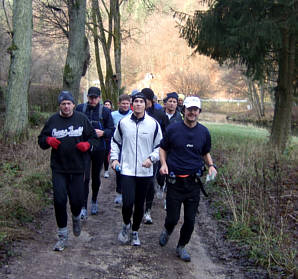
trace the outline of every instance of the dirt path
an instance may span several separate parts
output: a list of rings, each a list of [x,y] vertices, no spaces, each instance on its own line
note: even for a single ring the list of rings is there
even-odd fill
[[[89,216],[88,221],[84,223],[81,236],[76,238],[70,233],[69,247],[62,252],[53,252],[52,248],[56,240],[56,227],[53,207],[44,216],[39,233],[32,233],[32,239],[17,243],[15,249],[18,256],[12,257],[9,264],[0,269],[0,278],[11,279],[33,279],[37,278],[50,279],[54,278],[69,279],[91,279],[95,278],[120,279],[146,278],[151,279],[176,279],[180,278],[187,279],[262,278],[266,277],[251,277],[244,274],[242,267],[227,257],[216,257],[220,246],[224,255],[226,248],[222,247],[220,237],[216,228],[216,224],[211,219],[207,212],[206,201],[201,203],[198,221],[189,246],[192,259],[191,263],[184,263],[175,256],[175,249],[181,224],[177,226],[166,247],[161,248],[158,243],[159,235],[166,215],[162,205],[162,200],[155,199],[152,215],[154,224],[150,225],[142,225],[139,232],[142,245],[138,247],[132,247],[128,245],[120,245],[117,240],[117,236],[122,224],[121,211],[120,207],[114,207],[113,200],[115,196],[114,187],[114,175],[108,179],[102,179],[102,184],[99,195],[100,212],[98,216]],[[69,223],[69,230],[72,230]]]

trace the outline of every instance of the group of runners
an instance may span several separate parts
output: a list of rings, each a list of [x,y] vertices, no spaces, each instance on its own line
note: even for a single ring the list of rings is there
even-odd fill
[[[164,100],[164,107],[158,105],[155,100],[155,93],[149,88],[134,90],[130,95],[124,94],[119,97],[118,110],[112,111],[112,102],[108,100],[101,104],[101,90],[96,87],[90,87],[87,94],[88,102],[75,106],[75,101],[70,91],[62,91],[58,97],[59,111],[50,117],[43,128],[38,138],[38,143],[42,149],[52,148],[51,153],[51,163],[55,213],[58,230],[58,240],[54,247],[54,251],[63,251],[67,244],[68,239],[67,218],[67,198],[69,200],[72,216],[73,234],[78,237],[81,232],[81,220],[88,220],[88,202],[90,175],[92,192],[90,208],[90,215],[96,215],[100,207],[97,201],[101,181],[100,177],[101,169],[105,165],[104,177],[109,178],[108,170],[109,164],[116,173],[116,195],[114,203],[122,206],[122,214],[123,224],[117,238],[122,244],[130,243],[134,246],[140,246],[139,230],[142,221],[146,224],[152,224],[151,210],[156,186],[167,189],[165,202],[166,216],[164,225],[159,238],[159,244],[164,247],[180,218],[180,214],[182,203],[184,210],[184,221],[181,229],[176,251],[178,257],[185,261],[190,261],[191,257],[185,247],[189,242],[194,229],[195,217],[199,203],[202,186],[201,177],[206,165],[209,175],[215,176],[217,172],[210,153],[211,147],[211,139],[208,129],[198,122],[198,117],[201,111],[201,101],[197,96],[185,97],[175,92],[168,93]]]

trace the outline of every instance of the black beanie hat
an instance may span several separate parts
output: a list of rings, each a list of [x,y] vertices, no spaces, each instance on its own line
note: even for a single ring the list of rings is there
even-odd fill
[[[59,94],[58,99],[58,104],[60,105],[62,101],[67,100],[71,101],[74,105],[75,103],[74,99],[72,95],[69,91],[63,91]]]
[[[172,93],[168,93],[167,96],[167,100],[171,98],[175,98],[177,101],[178,103],[178,94],[175,92],[170,92]]]
[[[99,88],[97,87],[90,87],[88,91],[88,92],[87,96],[91,96],[98,97],[101,95],[101,92]]]
[[[151,100],[149,101],[153,101],[154,97],[154,93],[152,89],[148,88],[143,88],[141,91],[141,93],[143,93],[146,99]]]
[[[136,98],[140,98],[144,100],[145,104],[146,102],[146,98],[144,94],[140,92],[132,96],[132,104]]]

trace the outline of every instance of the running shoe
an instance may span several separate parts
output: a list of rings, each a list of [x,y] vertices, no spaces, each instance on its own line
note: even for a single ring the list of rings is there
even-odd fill
[[[126,225],[124,224],[121,231],[120,232],[118,236],[118,239],[121,243],[126,244],[129,242],[130,228],[131,227],[130,224]]]
[[[144,216],[143,220],[144,224],[152,224],[153,222],[151,217],[151,213],[150,210],[147,210],[144,215]]]
[[[191,258],[188,252],[186,251],[185,246],[178,246],[176,249],[176,253],[178,257],[182,260],[186,262],[190,262],[191,260]]]
[[[98,203],[96,202],[91,201],[91,215],[97,215],[98,213]]]
[[[131,245],[134,246],[139,246],[141,245],[140,240],[138,234],[138,232],[137,231],[133,231],[131,235]]]

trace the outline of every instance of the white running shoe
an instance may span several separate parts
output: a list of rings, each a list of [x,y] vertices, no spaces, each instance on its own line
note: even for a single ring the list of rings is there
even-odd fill
[[[130,226],[131,228],[130,224],[126,225],[124,224],[121,231],[118,236],[118,239],[121,243],[126,244],[129,242],[130,230]]]
[[[96,201],[95,204],[92,200],[91,202],[91,215],[97,215],[98,213],[98,204]]]
[[[63,228],[59,228],[58,231],[58,239],[59,239],[53,248],[54,251],[62,251],[67,247],[68,239],[68,231],[67,227]]]
[[[81,220],[86,221],[88,219],[88,215],[87,210],[84,206],[81,210],[80,216]]]
[[[150,210],[147,210],[144,215],[144,216],[143,220],[144,224],[152,224],[153,222],[151,217],[151,213]]]
[[[109,178],[109,171],[108,170],[104,172],[104,178]]]
[[[136,231],[132,231],[131,238],[131,245],[134,246],[139,246],[141,245],[140,240],[138,234],[138,232]]]
[[[122,205],[122,194],[118,194],[115,199],[114,202],[116,205]]]

